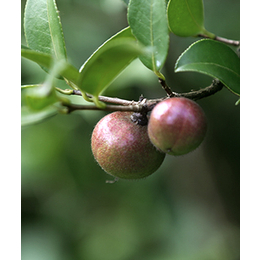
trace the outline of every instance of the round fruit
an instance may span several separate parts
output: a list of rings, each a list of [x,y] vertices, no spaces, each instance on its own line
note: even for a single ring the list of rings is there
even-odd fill
[[[103,169],[105,171],[109,174],[119,178],[128,179],[139,179],[148,176],[157,170],[162,163],[165,157],[165,154],[157,150],[152,144],[149,139],[147,131],[147,125],[144,126],[134,123],[131,119],[132,112],[115,112],[110,114],[109,114],[100,120],[95,127],[92,134],[91,145],[93,154],[96,160]]]
[[[205,137],[207,126],[205,114],[199,105],[190,99],[179,97],[167,99],[157,104],[152,111],[148,125],[148,134],[151,141],[159,150],[171,155],[182,155],[191,152],[199,146]]]

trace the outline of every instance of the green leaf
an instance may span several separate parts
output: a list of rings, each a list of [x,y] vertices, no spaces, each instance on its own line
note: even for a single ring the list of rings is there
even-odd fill
[[[30,89],[27,90],[26,97],[26,103],[29,108],[36,111],[39,111],[53,104],[58,101],[58,99],[54,90],[49,91],[49,86],[46,84],[44,84],[39,87],[34,88],[29,90]]]
[[[41,66],[42,66],[49,70],[51,68],[55,61],[53,57],[49,54],[44,53],[32,50],[25,48],[26,49],[22,49],[21,52],[22,57],[23,57],[35,62]],[[65,63],[64,70],[60,71],[60,75],[77,85],[78,83],[79,73],[77,69],[75,67],[68,63],[64,61],[64,65]]]
[[[214,35],[206,31],[204,27],[204,11],[203,4],[202,0],[171,0],[168,4],[167,10],[169,27],[172,32],[176,35],[186,37],[191,36],[195,36],[199,34],[204,34],[213,39]]]
[[[59,72],[63,70],[66,65],[65,63],[60,61],[61,62],[56,62],[47,77],[44,83],[35,87],[29,88],[26,89],[26,93],[25,97],[27,106],[31,109],[37,111],[39,111],[59,101],[59,99],[56,93],[54,86],[55,77],[59,74]]]
[[[204,39],[194,43],[186,50],[182,54],[177,61],[175,65],[175,72],[192,71],[203,73],[218,79],[231,91],[237,95],[239,95],[240,91],[240,62],[239,58],[233,50],[229,47],[223,43],[208,39]]]
[[[27,46],[22,44],[21,47],[21,49],[31,49]]]
[[[56,4],[54,0],[27,0],[25,9],[24,22],[24,28],[26,40],[29,47],[34,50],[55,56],[58,60],[67,58],[66,50],[65,45],[62,28]]]
[[[123,30],[109,39],[95,51],[92,55],[82,66],[80,70],[80,74],[79,87],[81,90],[93,95],[94,101],[98,105],[100,105],[97,98],[100,94],[121,72],[136,58],[145,50],[139,45],[138,45],[129,27],[128,27]]]
[[[22,84],[21,89],[25,89],[38,87],[42,84],[31,84],[29,85],[23,85]]]
[[[128,7],[128,21],[134,35],[140,43],[147,47],[151,47],[151,52],[147,54],[140,57],[140,59],[146,67],[155,72],[156,75],[160,77],[162,76],[159,72],[163,66],[166,59],[168,53],[169,43],[169,34],[166,11],[166,5],[165,0],[131,0]]]
[[[22,126],[26,126],[42,122],[43,121],[58,114],[58,112],[57,108],[53,107],[48,107],[43,110],[39,111],[33,111],[28,108],[29,107],[23,106],[21,109],[21,124]]]

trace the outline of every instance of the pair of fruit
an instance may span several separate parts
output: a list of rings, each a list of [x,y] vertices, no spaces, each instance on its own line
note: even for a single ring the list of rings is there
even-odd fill
[[[163,162],[166,153],[172,155],[183,155],[197,148],[204,139],[206,132],[206,119],[204,113],[198,104],[191,100],[186,98],[178,97],[166,99],[157,104],[152,111],[148,123],[143,125],[135,118],[131,112],[115,112],[107,115],[98,122],[92,134],[91,143],[93,155],[103,170],[115,177],[125,179],[138,179],[143,178],[151,174],[157,170]]]

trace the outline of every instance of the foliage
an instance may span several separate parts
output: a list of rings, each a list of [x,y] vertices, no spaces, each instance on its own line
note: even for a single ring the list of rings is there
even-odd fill
[[[58,63],[63,63],[63,68],[51,75],[65,80],[69,87],[75,90],[80,90],[84,99],[89,102],[94,102],[97,107],[102,108],[107,106],[98,99],[104,91],[132,61],[138,57],[147,68],[154,72],[157,77],[165,82],[165,78],[161,71],[165,63],[169,49],[169,27],[172,33],[179,36],[197,36],[204,35],[209,38],[216,39],[215,35],[207,31],[204,26],[203,0],[169,0],[166,7],[165,0],[151,0],[147,1],[137,0],[125,1],[128,6],[127,15],[129,26],[115,34],[97,49],[84,63],[79,70],[67,61],[67,51],[65,45],[62,27],[55,0],[46,0],[42,1],[28,0],[26,4],[24,19],[24,28],[25,36],[28,46],[22,46],[22,57],[26,58],[39,64],[44,70],[48,71]],[[220,80],[227,88],[239,96],[239,59],[236,53],[226,44],[207,39],[203,39],[194,43],[185,51],[180,56],[175,65],[175,72],[188,71],[193,71],[209,75]],[[27,90],[26,106],[35,110],[41,110],[58,103],[63,105],[67,103],[55,94],[55,81],[47,79],[51,83],[48,88],[35,85],[36,90]],[[59,104],[56,109],[64,112]],[[41,105],[35,104],[39,102],[39,97]]]
[[[194,71],[210,75],[221,80],[225,85],[229,89],[236,94],[239,95],[240,91],[239,85],[240,83],[240,79],[239,75],[240,73],[239,58],[229,47],[222,43],[210,40],[204,39],[194,43],[186,50],[182,54],[177,61],[175,67],[175,72],[190,71]]]
[[[160,74],[160,70],[163,66],[168,52],[169,38],[168,25],[167,21],[165,1],[163,0],[156,1],[152,0],[146,1],[139,0],[130,1],[128,8],[128,21],[131,29],[133,33],[137,40],[146,46],[151,48],[151,53],[144,56],[140,56],[141,61],[159,77],[164,77]]]
[[[189,36],[195,36],[201,34],[205,34],[212,38],[214,37],[214,35],[206,31],[204,27],[204,11],[203,4],[202,0],[184,0],[186,1],[178,0],[171,0],[168,5],[167,12],[168,14],[169,26],[172,32],[177,35],[186,37]]]
[[[98,97],[104,90],[120,73],[123,69],[142,53],[144,52],[141,46],[136,44],[135,38],[133,36],[129,27],[124,29],[112,37],[103,44],[82,66],[80,70],[80,74],[79,85],[81,90],[93,95],[94,100],[97,105],[100,105],[98,101]]]

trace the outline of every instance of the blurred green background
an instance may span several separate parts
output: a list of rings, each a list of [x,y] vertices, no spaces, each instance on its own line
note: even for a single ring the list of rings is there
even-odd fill
[[[145,180],[131,181],[120,181],[114,184],[106,184],[105,181],[113,179],[101,170],[92,156],[90,144],[91,133],[95,125],[106,113],[97,111],[85,111],[75,112],[69,115],[58,115],[39,124],[22,127],[21,155],[22,187],[22,260],[130,260],[134,259],[151,260],[239,260],[240,186],[240,132],[240,115],[239,106],[234,105],[238,98],[228,90],[224,89],[213,96],[198,101],[206,113],[208,120],[208,132],[205,140],[199,148],[190,154],[178,157],[168,156],[159,170]],[[98,46],[118,31],[127,26],[126,5],[120,0],[56,0],[60,13],[69,60],[79,68]],[[106,91],[105,95],[137,100],[141,93],[147,98],[157,98],[165,95],[155,76],[138,61],[134,61]],[[204,0],[206,29],[222,37],[239,40],[240,4],[238,0]],[[211,78],[195,73],[184,73],[174,74],[173,69],[177,58],[196,38],[181,38],[171,35],[170,50],[163,72],[169,85],[175,92],[185,92],[202,88],[211,84]],[[22,84],[41,83],[45,78],[46,74],[40,67],[22,58]],[[73,96],[73,101],[77,103],[82,102],[82,98]],[[25,0],[21,0],[21,9],[24,10]],[[64,82],[58,81],[59,86],[65,87]],[[22,28],[22,43],[25,43]]]

